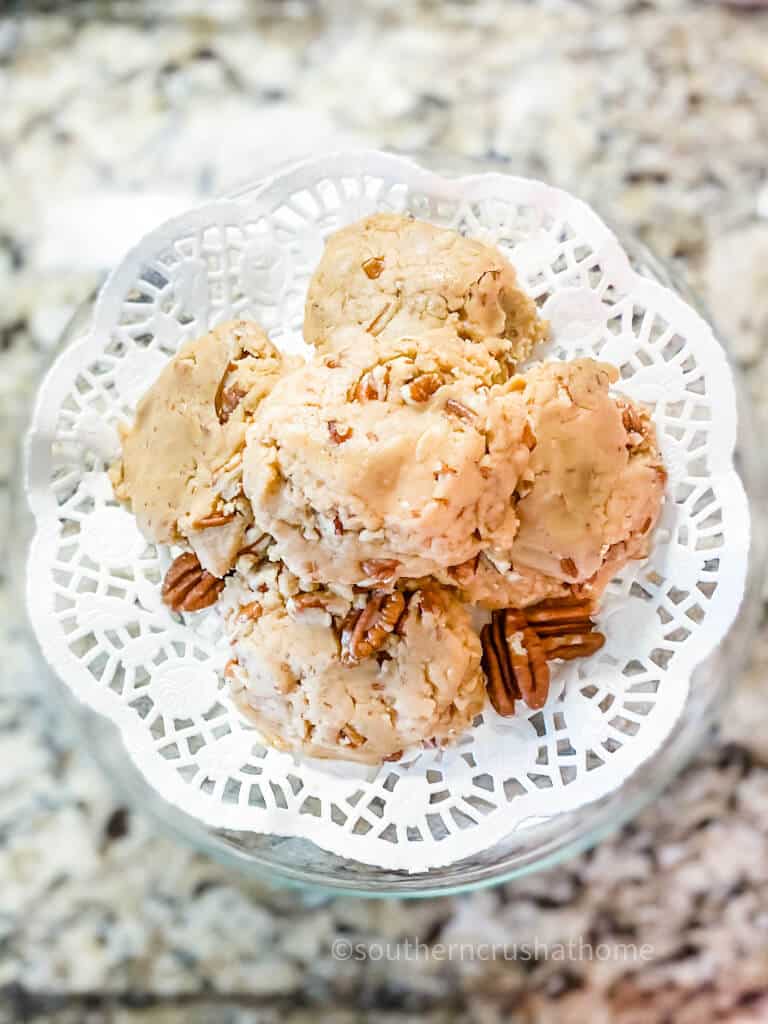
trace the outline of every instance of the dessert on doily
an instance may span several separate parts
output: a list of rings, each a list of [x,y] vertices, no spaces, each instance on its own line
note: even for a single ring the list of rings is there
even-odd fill
[[[236,320],[183,347],[143,398],[112,473],[117,497],[130,504],[147,538],[183,547],[162,585],[165,600],[175,611],[194,612],[218,602],[233,651],[227,671],[235,701],[268,742],[284,750],[377,763],[420,745],[449,743],[469,727],[488,699],[501,715],[513,714],[516,700],[538,709],[547,700],[550,661],[590,656],[603,644],[593,618],[606,584],[629,560],[644,558],[661,508],[666,476],[647,409],[610,391],[619,374],[612,366],[589,359],[521,366],[547,334],[534,302],[520,289],[512,266],[497,249],[416,220],[385,213],[354,224],[331,237],[308,289],[305,339],[318,350],[306,364],[280,355],[257,325]],[[473,607],[492,613],[479,636]]]

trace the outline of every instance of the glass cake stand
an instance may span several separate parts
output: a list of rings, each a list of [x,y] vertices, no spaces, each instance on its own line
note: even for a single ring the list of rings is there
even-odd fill
[[[751,411],[743,383],[736,374],[740,411],[737,465],[751,502],[753,531],[749,573],[743,604],[737,620],[723,644],[695,670],[686,707],[660,751],[614,791],[600,800],[519,831],[475,856],[438,869],[411,874],[380,869],[328,853],[310,841],[209,827],[163,800],[146,781],[125,750],[117,729],[108,720],[81,705],[45,664],[30,631],[30,656],[38,659],[40,671],[52,695],[74,719],[82,741],[125,800],[154,819],[159,828],[238,871],[269,885],[305,887],[319,897],[324,892],[370,897],[420,897],[460,892],[498,883],[547,868],[590,847],[629,820],[658,795],[682,767],[707,743],[707,734],[751,650],[758,619],[765,558],[766,470],[755,445]],[[617,232],[636,270],[676,290],[701,311],[701,303],[680,276],[620,228]],[[496,166],[421,154],[418,159],[443,173],[451,174],[500,169]],[[55,355],[82,335],[90,320],[95,295],[79,309],[64,333]],[[31,535],[30,517],[24,500],[20,466],[15,476],[15,536]],[[16,546],[16,584],[22,606],[25,544]]]

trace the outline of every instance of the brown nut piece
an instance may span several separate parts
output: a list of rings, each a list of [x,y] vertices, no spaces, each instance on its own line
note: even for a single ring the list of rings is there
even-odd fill
[[[349,723],[341,729],[339,735],[339,740],[342,745],[348,746],[357,749],[366,743],[366,738]]]
[[[602,648],[605,642],[605,636],[599,632],[585,632],[562,635],[555,635],[543,638],[541,642],[548,659],[572,660],[583,657],[589,657]]]
[[[562,558],[560,561],[560,568],[563,573],[571,578],[576,578],[578,575],[578,570],[573,558]]]
[[[525,615],[527,622],[538,630],[540,626],[565,625],[576,622],[589,621],[594,609],[594,603],[588,599],[566,597],[545,600],[525,610]]]
[[[456,583],[460,587],[466,587],[471,583],[477,572],[480,556],[476,555],[464,562],[449,568],[448,572],[450,576]]]
[[[268,534],[262,534],[262,535],[242,548],[237,553],[238,557],[246,555],[254,557],[264,557],[271,540]]]
[[[226,525],[235,520],[236,513],[211,512],[210,514],[200,518],[193,523],[193,528],[198,529],[204,529]]]
[[[210,606],[215,603],[224,586],[224,581],[203,570],[196,556],[190,551],[177,557],[167,571],[162,587],[162,601],[174,611],[196,612]]]
[[[425,402],[440,388],[442,381],[440,374],[434,372],[421,374],[409,383],[407,389],[408,395],[411,401],[419,403]]]
[[[378,336],[397,313],[400,307],[399,301],[392,301],[385,304],[372,320],[371,320],[366,328],[367,332],[374,336]]]
[[[486,688],[493,707],[501,716],[508,717],[514,715],[515,709],[515,701],[519,694],[514,678],[508,669],[503,652],[503,648],[498,645],[497,639],[494,634],[493,625],[489,623],[483,626],[481,633],[482,657],[482,666],[486,675]]]
[[[372,401],[384,401],[387,397],[390,374],[390,366],[386,366],[381,374],[376,375],[373,370],[369,370],[362,375],[350,395],[350,400],[355,400],[359,402]]]
[[[397,560],[391,559],[371,559],[360,562],[361,569],[367,578],[381,584],[387,583],[394,580],[400,564]]]
[[[297,594],[291,599],[293,607],[297,611],[302,611],[310,609],[321,609],[326,607],[329,599],[328,595],[321,592],[302,592]]]
[[[568,598],[548,600],[526,610],[526,618],[541,640],[542,646],[549,660],[571,660],[582,657],[588,657],[600,650],[606,641],[604,635],[595,629],[591,616],[594,610],[592,602],[588,600]]]
[[[351,426],[340,424],[335,420],[329,420],[327,424],[328,431],[332,441],[336,444],[342,444],[351,437],[353,432]]]
[[[524,613],[510,609],[494,612],[491,623],[482,628],[481,636],[483,663],[486,672],[488,694],[495,709],[500,715],[507,716],[514,714],[515,700],[520,698],[533,710],[543,707],[548,695],[550,678],[546,655],[541,642],[533,629],[527,625]]]
[[[426,585],[411,596],[409,603],[416,602],[420,614],[426,613],[435,615],[446,610],[445,598],[441,590],[433,586]]]
[[[532,709],[541,708],[547,699],[550,677],[547,661],[556,659],[565,660],[591,656],[605,644],[605,635],[595,630],[591,615],[594,609],[590,600],[570,597],[547,600],[525,610],[508,609],[494,612],[491,623],[482,628],[483,665],[487,679],[487,690],[492,704],[500,715],[514,714],[514,701],[520,697]]]
[[[364,610],[350,612],[342,624],[341,639],[341,660],[343,664],[354,665],[376,653],[381,647],[389,634],[394,631],[406,607],[405,597],[398,591],[390,593],[374,590]]]
[[[231,415],[246,396],[246,392],[236,385],[231,386],[233,387],[224,388],[218,396],[218,400],[215,407],[219,421],[222,425],[227,423]]]
[[[445,401],[445,411],[467,422],[473,422],[476,418],[476,414],[467,406],[455,399],[450,398]]]
[[[362,264],[362,268],[369,279],[377,279],[381,274],[384,268],[384,259],[380,257],[371,257]]]

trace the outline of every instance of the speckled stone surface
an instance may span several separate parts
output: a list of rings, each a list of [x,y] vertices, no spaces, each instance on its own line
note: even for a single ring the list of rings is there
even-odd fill
[[[599,3],[432,2],[304,4],[296,0],[250,5],[73,5],[69,14],[0,15],[0,532],[18,538],[21,524],[9,520],[7,484],[23,410],[62,326],[118,253],[164,212],[234,186],[266,167],[272,153],[317,148],[340,134],[408,149],[430,148],[507,160],[512,169],[564,184],[617,213],[662,254],[684,265],[726,331],[763,415],[768,409],[768,13],[691,0],[605,0]],[[540,1022],[544,1024],[758,1023],[768,1019],[768,631],[764,631],[717,739],[651,809],[600,848],[547,873],[470,896],[412,903],[340,900],[312,908],[267,892],[163,837],[140,815],[126,810],[94,765],[26,653],[16,597],[5,578],[0,589],[0,1024],[33,1021],[144,1024],[350,1022]],[[648,960],[549,958],[485,961],[333,959],[332,943],[338,940],[367,943],[541,943],[646,944],[654,950]]]

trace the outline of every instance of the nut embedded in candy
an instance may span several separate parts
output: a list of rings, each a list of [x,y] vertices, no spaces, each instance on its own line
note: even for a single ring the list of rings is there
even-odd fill
[[[415,402],[426,402],[438,389],[442,383],[442,378],[437,372],[421,374],[407,385],[408,397]]]
[[[390,593],[374,591],[364,609],[359,612],[351,611],[343,625],[341,635],[342,663],[352,665],[376,653],[381,647],[387,636],[395,630],[406,606],[405,598],[401,592],[397,591]]]
[[[269,741],[285,749],[325,758],[341,758],[375,765],[433,739],[440,744],[452,741],[467,729],[485,702],[485,681],[480,668],[480,642],[465,608],[452,592],[432,584],[414,591],[336,592],[325,586],[302,592],[298,579],[281,564],[267,561],[246,582],[237,576],[229,577],[221,603],[225,628],[237,661],[229,669],[234,702]],[[241,612],[256,595],[263,612],[255,619]]]

